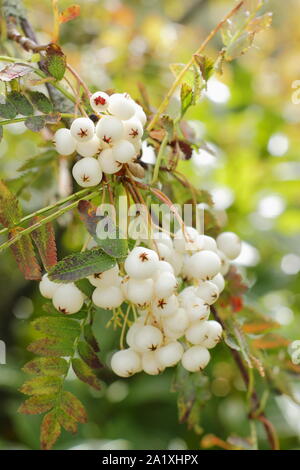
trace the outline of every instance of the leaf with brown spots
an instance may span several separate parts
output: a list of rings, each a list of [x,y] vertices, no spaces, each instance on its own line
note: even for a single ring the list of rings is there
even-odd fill
[[[57,251],[56,247],[55,234],[53,226],[51,222],[50,222],[41,226],[37,229],[33,231],[31,235],[36,245],[40,255],[43,265],[47,271],[57,263]],[[43,218],[35,217],[32,222],[32,224],[39,222]]]
[[[41,448],[44,450],[50,450],[53,446],[57,440],[60,435],[61,431],[61,427],[57,419],[55,411],[52,411],[44,416],[41,427],[41,431],[40,438]]]

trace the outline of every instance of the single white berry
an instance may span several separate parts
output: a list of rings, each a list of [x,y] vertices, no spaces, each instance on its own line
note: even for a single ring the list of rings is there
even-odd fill
[[[189,320],[187,316],[186,312],[184,308],[179,308],[174,314],[165,318],[164,318],[163,322],[164,326],[173,331],[176,332],[180,333],[182,335],[184,334],[189,324]]]
[[[83,187],[89,187],[98,185],[102,179],[102,171],[100,166],[97,160],[91,157],[87,157],[80,160],[73,166],[72,173],[74,178],[79,185]]]
[[[173,248],[170,249],[167,245],[159,242],[156,242],[156,247],[160,260],[167,261],[171,261],[173,253]]]
[[[117,264],[114,267],[105,271],[96,273],[88,277],[89,280],[92,285],[96,287],[108,287],[111,285],[118,285],[119,283],[119,268]]]
[[[191,259],[191,255],[187,253],[183,255],[183,263],[181,271],[181,276],[182,274],[183,279],[189,280],[193,279],[194,273],[193,267],[190,260]]]
[[[126,97],[126,95],[120,93],[116,93],[112,95],[111,94],[109,101],[108,111],[112,114],[118,118],[122,120],[127,120],[131,118],[135,114],[136,110],[134,104],[131,100],[130,97]]]
[[[198,250],[202,248],[202,239],[197,230],[190,226],[185,226],[184,230],[180,229],[175,233],[174,242],[174,247],[176,251],[180,253],[184,253],[188,251],[194,251]]]
[[[201,282],[196,290],[196,295],[200,297],[203,301],[209,305],[212,305],[217,300],[219,296],[219,292],[218,288],[213,282],[209,281],[203,281],[205,282]]]
[[[230,262],[228,258],[226,256],[221,250],[217,250],[217,255],[219,256],[221,263],[220,273],[224,276],[227,274],[230,268]]]
[[[100,150],[100,142],[97,136],[95,135],[89,141],[85,142],[77,142],[76,149],[79,154],[83,157],[94,157]]]
[[[122,168],[122,164],[121,163],[116,161],[113,155],[112,150],[113,149],[108,148],[103,150],[102,150],[98,158],[98,161],[103,172],[103,173],[110,174],[114,174],[118,172]]]
[[[54,144],[56,149],[59,154],[64,155],[69,155],[73,153],[75,151],[76,147],[76,141],[73,137],[69,129],[64,128],[60,128],[62,129],[57,130],[54,135]]]
[[[129,377],[133,375],[141,370],[141,360],[140,356],[136,352],[129,348],[129,349],[120,350],[112,355],[111,362],[111,367],[114,373],[119,376],[124,378]]]
[[[142,126],[144,127],[147,121],[147,117],[143,109],[139,104],[135,103],[135,113],[134,118],[136,118],[140,120]]]
[[[158,360],[155,353],[150,351],[151,352],[147,352],[142,355],[142,368],[144,372],[150,375],[157,375],[163,372],[164,368],[163,366]]]
[[[127,299],[133,303],[139,305],[137,306],[142,306],[150,302],[153,296],[154,288],[154,283],[152,279],[140,279],[140,280],[131,278],[127,284]]]
[[[54,282],[53,282],[48,278],[48,274],[47,273],[43,275],[42,279],[39,284],[39,289],[42,296],[48,299],[52,299],[53,296],[58,287],[60,287],[61,284]]]
[[[240,239],[235,233],[231,232],[222,232],[217,238],[217,243],[218,249],[222,251],[228,259],[232,260],[238,257],[241,251],[241,241]]]
[[[67,284],[61,284],[55,291],[53,295],[52,301],[55,308],[62,313],[67,314],[72,314],[76,313],[81,310],[84,302],[84,296],[82,292],[77,288],[75,284],[71,283]]]
[[[207,320],[209,316],[210,312],[210,308],[208,304],[197,296],[193,294],[187,301],[185,307],[189,321],[193,323],[197,321],[202,322]]]
[[[176,341],[172,341],[166,345],[159,348],[155,353],[156,357],[161,365],[164,367],[171,367],[176,365],[181,359],[184,351],[183,347],[180,342]]]
[[[173,274],[174,274],[174,270],[172,265],[168,262],[163,260],[160,260],[158,263],[157,267],[157,271],[155,271],[154,275],[154,279],[155,279],[163,272],[169,272]]]
[[[70,130],[71,133],[74,139],[79,142],[82,142],[90,140],[94,135],[95,131],[95,127],[93,122],[91,119],[82,117],[74,120],[71,125]]]
[[[156,298],[152,303],[153,314],[163,317],[167,317],[174,314],[177,310],[179,306],[178,298],[174,295],[169,296],[171,297],[166,297]]]
[[[168,271],[162,271],[164,272],[159,272],[155,279],[154,289],[155,295],[158,298],[170,297],[174,292],[175,291],[177,286],[177,282],[176,278],[172,272]]]
[[[121,163],[126,163],[133,159],[133,158],[136,154],[136,151],[134,145],[127,140],[121,140],[115,144],[112,148],[112,153],[115,160]]]
[[[116,286],[112,285],[107,287],[97,287],[94,291],[92,295],[92,300],[94,304],[98,307],[105,309],[110,309],[117,308],[121,305],[124,300],[124,297],[122,292],[121,287]]]
[[[100,113],[106,111],[108,107],[109,103],[109,96],[104,92],[98,91],[93,94],[90,98],[90,104],[92,108],[96,113]]]
[[[189,261],[189,268],[193,273],[193,277],[198,279],[205,280],[209,280],[213,277],[220,272],[221,266],[221,262],[219,256],[214,252],[206,250],[203,250],[192,255]]]
[[[154,351],[162,344],[163,338],[162,332],[157,328],[151,325],[145,325],[136,332],[134,336],[134,344],[133,348],[140,352]]]
[[[140,141],[143,135],[143,127],[140,121],[137,119],[132,118],[123,122],[124,128],[124,138],[132,142]]]
[[[190,325],[188,329],[186,330],[185,334],[187,341],[195,345],[203,344],[204,340],[208,338],[208,321],[203,321],[205,322],[196,322]]]
[[[96,134],[100,141],[102,146],[106,147],[114,144],[118,141],[123,138],[124,128],[123,124],[121,120],[113,116],[103,116],[98,122],[96,126]]]
[[[138,279],[143,279],[150,278],[158,268],[159,258],[155,251],[142,247],[135,247],[127,257],[125,261],[124,266],[126,271],[129,276]]]
[[[206,334],[207,336],[202,343],[202,346],[209,349],[215,347],[216,345],[220,340],[222,336],[222,329],[223,331],[221,324],[216,321],[212,320],[211,320],[207,322],[207,330]]]
[[[174,274],[177,276],[179,275],[182,269],[184,260],[184,255],[181,253],[176,252],[178,251],[174,251],[173,254],[172,259],[170,262],[172,265],[174,270]]]
[[[209,362],[210,358],[210,354],[207,349],[200,346],[193,346],[184,352],[182,359],[182,365],[187,371],[193,372],[202,371],[206,367]]]
[[[134,345],[134,339],[135,335],[139,330],[140,328],[144,326],[143,322],[143,318],[141,321],[137,321],[133,323],[130,327],[127,332],[126,339],[128,346],[133,347]]]
[[[217,249],[217,245],[216,241],[212,237],[205,235],[201,235],[202,245],[202,249],[205,250],[212,251],[216,251]]]
[[[178,297],[179,297],[180,305],[185,306],[186,306],[189,301],[196,296],[196,288],[193,286],[188,286],[181,291]]]
[[[225,287],[225,281],[223,275],[220,273],[217,274],[217,275],[212,278],[211,282],[213,282],[217,287],[220,294],[224,289]]]

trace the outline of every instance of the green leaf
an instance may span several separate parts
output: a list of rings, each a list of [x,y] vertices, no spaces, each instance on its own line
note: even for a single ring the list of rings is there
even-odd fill
[[[31,239],[29,235],[24,235],[18,240],[14,243],[10,247],[13,254],[18,265],[19,269],[24,276],[28,280],[41,280],[41,269],[36,257],[35,254]],[[9,239],[13,239],[13,238],[24,230],[20,228],[15,228],[9,231]]]
[[[68,364],[66,360],[62,358],[58,357],[40,357],[42,358],[37,358],[29,362],[24,365],[23,370],[26,373],[33,375],[60,376],[65,375],[68,371]]]
[[[38,169],[42,167],[49,166],[49,165],[57,156],[57,152],[54,150],[48,150],[44,152],[29,159],[20,167],[18,171],[25,171],[33,169]]]
[[[6,227],[9,227],[18,223],[22,215],[22,211],[19,202],[13,193],[9,189],[5,183],[1,179],[0,182],[0,223]]]
[[[72,366],[75,373],[78,378],[92,387],[97,390],[100,390],[101,388],[100,382],[94,373],[91,369],[82,359],[78,358],[74,358],[73,360],[72,358]]]
[[[53,226],[51,222],[42,225],[31,233],[31,236],[34,241],[37,248],[43,264],[44,268],[48,271],[52,267],[56,265],[57,261],[57,252],[55,238],[55,234]],[[32,218],[32,224],[36,223],[43,219],[39,217]]]
[[[182,118],[188,109],[193,103],[193,90],[187,83],[183,83],[181,87],[181,91],[180,95],[181,101],[181,116]]]
[[[26,127],[30,130],[34,132],[38,132],[42,130],[45,127],[46,121],[44,116],[34,116],[27,118],[25,122],[24,123]]]
[[[74,345],[68,341],[63,340],[54,338],[42,338],[31,343],[27,348],[27,350],[34,353],[34,354],[48,357],[49,356],[59,357],[60,356],[71,356],[74,352]]]
[[[6,119],[12,119],[16,117],[17,113],[17,111],[15,107],[12,103],[8,101],[4,95],[0,94],[0,116]]]
[[[29,95],[32,102],[37,109],[41,112],[47,114],[52,112],[53,110],[53,106],[51,102],[48,97],[44,94],[40,92],[36,91],[29,91]]]
[[[97,214],[97,208],[90,203],[89,201],[81,200],[78,205],[78,209],[81,219],[86,226],[87,230],[97,243],[103,250],[106,253],[110,256],[117,258],[125,257],[128,252],[128,242],[126,237],[122,237],[119,229],[110,217],[104,217]]]
[[[70,416],[65,413],[62,409],[58,409],[56,412],[56,416],[60,425],[68,432],[75,434],[77,431],[77,422]]]
[[[32,415],[35,414],[40,414],[49,411],[54,405],[57,399],[56,395],[51,394],[49,395],[39,395],[33,396],[29,398],[22,403],[18,410],[19,413]]]
[[[96,339],[93,332],[92,325],[88,324],[84,326],[84,337],[86,341],[92,348],[95,352],[99,352],[100,350],[100,348]]]
[[[104,367],[103,366],[94,351],[92,347],[88,344],[86,342],[80,341],[78,344],[78,351],[79,355],[86,364],[93,369],[96,369]]]
[[[16,91],[13,91],[9,93],[7,97],[9,101],[13,104],[17,111],[17,113],[25,116],[29,116],[33,114],[34,110],[31,104],[26,97],[26,96],[21,93]]]
[[[47,450],[51,449],[60,435],[61,431],[61,427],[57,419],[55,409],[44,416],[41,427],[41,436],[40,434],[41,447],[43,450]]]
[[[68,256],[59,262],[48,273],[50,281],[59,281],[64,283],[73,282],[86,277],[95,273],[102,272],[112,268],[116,263],[115,259],[103,252],[102,248],[96,248],[88,251],[76,253]]]
[[[48,72],[53,77],[57,80],[61,80],[64,76],[66,68],[66,58],[60,47],[56,44],[51,43],[46,50],[46,56],[45,65]]]
[[[53,376],[43,376],[39,377],[36,377],[27,381],[21,386],[20,391],[27,395],[48,395],[58,393],[61,386],[62,382],[61,378]]]
[[[208,56],[200,55],[196,55],[198,54],[194,55],[194,59],[196,63],[199,67],[203,81],[206,83],[212,75],[214,71],[214,61],[210,58]]]
[[[75,282],[76,286],[89,298],[91,298],[94,288],[91,284],[88,279],[84,278]]]
[[[87,417],[85,409],[81,402],[71,393],[67,391],[63,391],[61,398],[61,402],[60,405],[62,410],[68,415],[78,422],[83,423],[87,422]]]
[[[52,336],[57,339],[62,338],[63,340],[74,341],[76,337],[80,335],[80,325],[77,321],[67,317],[62,316],[60,317],[47,317],[41,316],[35,320],[31,323],[32,327],[37,331],[47,336]]]

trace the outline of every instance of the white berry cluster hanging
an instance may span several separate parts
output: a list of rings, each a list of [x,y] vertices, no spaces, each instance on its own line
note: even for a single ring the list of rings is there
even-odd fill
[[[146,122],[146,116],[141,106],[137,103],[127,94],[116,93],[110,96],[100,91],[93,94],[90,98],[90,104],[98,119],[96,125],[89,117],[79,117],[72,122],[70,129],[62,128],[55,132],[54,141],[57,152],[63,155],[70,155],[76,151],[82,158],[73,167],[72,174],[77,183],[83,187],[97,186],[101,181],[103,173],[108,174],[114,174],[120,171],[123,165],[134,160],[140,151],[143,128]]]
[[[123,265],[116,265],[109,270],[89,276],[88,279],[95,288],[92,295],[92,302],[98,307],[111,310],[120,308],[124,301],[133,307],[134,319],[126,323],[127,333],[126,337],[127,347],[113,354],[111,361],[111,367],[116,374],[122,377],[128,377],[138,372],[143,371],[151,375],[158,374],[168,367],[174,366],[181,361],[183,367],[191,372],[196,372],[205,368],[210,360],[210,351],[219,341],[222,334],[222,327],[218,322],[209,319],[211,305],[216,302],[225,285],[225,276],[232,260],[239,255],[241,248],[240,238],[232,232],[221,233],[215,241],[212,237],[200,234],[194,227],[185,227],[174,234],[172,239],[167,233],[155,232],[152,241],[155,251],[144,246],[136,246],[128,255]],[[54,307],[62,313],[69,314],[79,312],[86,298],[75,284],[58,284],[50,281],[45,274],[40,284],[40,290],[43,296],[52,299]]]

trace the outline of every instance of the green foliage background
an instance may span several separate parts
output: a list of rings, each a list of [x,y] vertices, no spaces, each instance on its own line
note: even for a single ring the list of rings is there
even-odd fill
[[[300,171],[299,142],[300,104],[292,104],[292,82],[300,78],[299,26],[300,4],[298,0],[289,0],[289,5],[279,0],[269,0],[267,8],[273,12],[273,27],[255,38],[255,47],[243,57],[227,66],[219,80],[227,86],[231,97],[224,103],[217,103],[205,97],[185,117],[193,121],[203,139],[217,146],[216,157],[203,157],[181,163],[181,171],[199,187],[207,189],[222,188],[218,199],[220,220],[228,217],[228,229],[236,231],[247,243],[256,248],[257,262],[246,269],[252,287],[248,295],[249,300],[271,318],[282,323],[281,333],[289,339],[300,339],[299,314],[300,305],[299,276],[286,273],[281,259],[288,254],[299,254],[300,201],[299,180]],[[144,84],[153,105],[158,104],[173,79],[167,65],[176,62],[186,62],[208,32],[234,4],[231,0],[188,1],[175,0],[111,1],[79,0],[82,16],[62,27],[61,43],[70,63],[79,70],[87,82],[95,89],[115,88],[139,97],[138,83]],[[177,419],[176,394],[170,393],[171,375],[169,371],[158,377],[151,377],[143,374],[128,380],[119,380],[107,371],[102,374],[103,387],[101,392],[91,391],[70,376],[68,385],[87,406],[90,422],[81,426],[79,434],[73,437],[65,433],[56,448],[66,449],[75,447],[99,449],[109,448],[136,449],[199,448],[202,436],[189,431]],[[18,389],[24,378],[20,369],[31,356],[25,350],[33,334],[28,324],[42,304],[37,285],[23,280],[9,252],[0,256],[0,337],[7,345],[7,364],[0,367],[0,448],[38,448],[40,417],[19,416],[16,411],[22,399]],[[231,435],[249,437],[251,432],[243,396],[241,381],[224,346],[220,345],[213,352],[213,359],[207,371],[211,381],[203,385],[203,393],[212,396],[202,411],[201,424],[206,434],[212,433],[224,439]],[[32,197],[23,188],[24,180],[17,171],[26,160],[36,154],[42,143],[41,137],[28,131],[21,134],[14,134],[15,128],[5,128],[5,137],[0,145],[0,177],[13,179],[12,188],[19,193],[25,210],[29,212],[50,202],[56,191],[56,168],[48,167],[41,174],[31,173]],[[300,408],[283,396],[268,401],[267,412],[279,432],[282,448],[299,449],[300,425]],[[65,216],[60,222],[57,233],[60,257],[80,249],[82,241],[82,227],[78,220]],[[51,1],[37,2],[26,0],[29,17],[42,42],[49,41],[52,28]],[[98,312],[95,330],[105,361],[117,344],[116,334],[104,327],[110,314]],[[289,146],[281,157],[276,157],[269,138],[278,134]],[[214,56],[221,44],[219,36],[208,46],[207,54]],[[281,367],[279,348],[275,356],[274,372]],[[18,54],[18,47],[10,43],[10,55]],[[223,209],[228,195],[233,199],[225,213]],[[262,204],[270,196],[274,196],[266,210]],[[70,5],[70,1],[59,1],[60,9]],[[299,377],[295,374],[295,392],[299,391]]]

